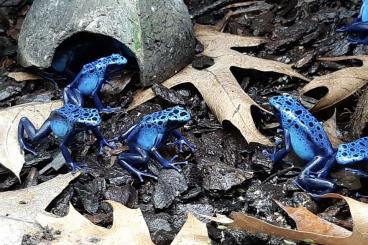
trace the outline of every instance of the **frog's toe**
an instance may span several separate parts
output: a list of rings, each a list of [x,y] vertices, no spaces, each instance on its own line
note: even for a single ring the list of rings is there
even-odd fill
[[[109,107],[106,107],[98,111],[101,113],[105,113],[107,114],[112,113],[116,113],[120,111],[121,109],[121,107],[117,107],[113,108]]]
[[[30,153],[35,156],[36,156],[38,155],[35,149],[31,146],[28,144],[24,143],[21,145],[21,149]]]
[[[355,44],[362,44],[367,45],[368,43],[368,38],[361,39],[359,38],[349,37],[348,40],[350,43]]]
[[[336,32],[349,32],[350,30],[350,26],[344,26],[340,28],[338,28],[337,27]]]
[[[147,172],[138,172],[140,173],[136,176],[139,178],[140,182],[144,182],[144,178],[143,180],[142,176],[154,179],[154,180],[158,180],[158,177],[154,175]]]
[[[272,159],[272,156],[273,154],[269,152],[270,151],[264,149],[262,152],[263,155],[268,158]]]

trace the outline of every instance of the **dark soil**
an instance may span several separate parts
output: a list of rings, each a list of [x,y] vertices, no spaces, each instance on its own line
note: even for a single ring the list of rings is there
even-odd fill
[[[97,225],[108,226],[112,223],[111,208],[101,201],[108,199],[117,201],[129,207],[141,209],[148,225],[154,242],[158,244],[169,244],[185,221],[187,210],[209,215],[216,213],[228,215],[233,211],[245,212],[285,227],[295,227],[294,223],[283,213],[273,200],[278,200],[287,205],[295,206],[302,205],[326,219],[351,229],[353,225],[347,215],[347,206],[341,203],[322,200],[316,202],[292,184],[302,166],[301,162],[291,156],[284,167],[290,169],[280,174],[274,173],[271,161],[262,155],[263,146],[254,144],[248,145],[237,130],[229,124],[220,125],[194,87],[182,86],[170,91],[156,84],[154,89],[158,97],[129,113],[123,112],[103,118],[102,131],[108,139],[120,134],[147,113],[178,104],[185,105],[194,119],[182,130],[185,136],[199,148],[195,153],[180,153],[170,146],[161,150],[167,158],[179,153],[180,158],[189,160],[189,164],[183,168],[183,173],[161,169],[153,160],[148,166],[150,171],[160,177],[158,181],[148,180],[143,184],[111,160],[111,153],[106,152],[106,156],[97,156],[97,149],[91,136],[80,134],[72,144],[73,156],[77,162],[87,164],[90,170],[71,184],[46,210],[58,215],[66,215],[69,201],[86,217]],[[351,0],[337,1],[323,0],[282,0],[261,2],[253,11],[231,17],[224,31],[240,35],[266,36],[268,43],[258,48],[238,49],[241,52],[294,65],[295,69],[308,77],[325,74],[347,66],[362,65],[355,61],[341,63],[317,61],[316,57],[366,54],[367,46],[349,44],[346,33],[335,33],[336,28],[348,23],[358,14],[361,2]],[[8,71],[23,70],[16,62],[17,31],[31,1],[7,1],[2,4],[13,7],[0,7],[0,106],[4,108],[32,101],[48,101],[60,98],[60,90],[66,84],[65,80],[54,77],[60,88],[56,89],[50,81],[17,82],[5,76]],[[18,183],[16,178],[4,170],[0,177],[0,191],[15,190],[40,183],[68,170],[66,166],[57,171],[38,172],[51,162],[59,152],[57,142],[51,136],[38,146],[39,156],[26,155],[27,161],[21,174],[22,184]],[[243,89],[256,101],[267,108],[267,100],[269,96],[285,92],[295,94],[305,84],[299,80],[275,73],[262,73],[252,70],[234,69],[233,73]],[[208,231],[214,244],[284,244],[283,239],[262,235],[254,235],[239,231],[218,229],[215,223],[208,223]],[[226,11],[219,9],[225,5],[237,1],[186,0],[195,22],[206,24],[214,24],[225,15]],[[346,139],[353,138],[349,122],[360,94],[337,106],[337,120],[340,134]],[[117,94],[104,96],[104,101],[112,106],[121,105],[126,108],[134,88],[134,78],[125,90]],[[260,130],[273,139],[276,135],[276,128],[272,126],[273,117],[260,114],[258,122]],[[363,193],[368,191],[360,186],[359,179],[355,179],[358,185],[341,186],[339,192],[352,197],[357,190]],[[201,69],[212,64],[212,58],[202,56],[194,61],[194,66]],[[309,95],[312,103],[326,92],[321,90]],[[344,183],[348,177],[335,174],[337,183]],[[327,119],[329,112],[317,116],[321,119]],[[32,238],[25,238],[25,244],[32,244]],[[367,180],[362,180],[362,186]]]

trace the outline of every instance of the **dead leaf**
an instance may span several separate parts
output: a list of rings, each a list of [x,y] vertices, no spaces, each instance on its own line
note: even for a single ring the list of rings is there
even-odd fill
[[[328,90],[327,94],[323,97],[311,108],[311,112],[317,112],[333,106],[343,100],[347,98],[356,92],[363,87],[367,83],[368,79],[368,56],[344,56],[342,57],[321,58],[318,60],[329,61],[341,61],[350,59],[354,59],[361,60],[364,64],[360,67],[351,67],[342,69],[323,76],[317,77],[301,89],[300,93],[301,95],[318,88],[327,88]]]
[[[14,79],[14,80],[19,81],[26,81],[37,80],[42,79],[42,78],[36,75],[26,72],[9,72],[7,76]]]
[[[188,217],[186,222],[181,229],[171,244],[172,245],[180,245],[193,244],[200,245],[211,244],[211,241],[208,236],[208,232],[206,226],[206,224],[198,220],[193,214],[189,213],[188,212]]]
[[[117,202],[111,201],[105,201],[113,207],[113,224],[111,228],[106,228],[95,225],[74,209],[72,205],[69,206],[69,212],[67,216],[59,218],[47,213],[42,213],[38,215],[37,220],[42,227],[48,227],[60,231],[60,235],[56,235],[54,240],[49,244],[99,244],[103,245],[118,244],[154,244],[151,240],[149,231],[140,209],[130,209]],[[172,244],[192,244],[197,245],[210,244],[210,240],[207,233],[206,225],[198,220],[190,213],[186,222]]]
[[[112,244],[153,244],[150,238],[149,231],[140,209],[130,209],[114,201],[105,201],[113,207],[113,226],[109,229],[95,225],[86,218],[76,211],[72,205],[69,206],[69,212],[67,216],[59,218],[50,216],[52,214],[39,214],[37,220],[43,228],[47,226],[61,232],[60,236],[56,236],[54,241],[50,244]]]
[[[294,230],[280,227],[268,223],[262,220],[237,212],[233,212],[230,216],[234,221],[228,226],[249,232],[264,233],[288,239],[304,241],[308,243],[312,243],[328,245],[363,245],[368,244],[368,235],[367,231],[368,227],[368,204],[357,201],[348,197],[342,196],[338,194],[328,194],[323,196],[323,198],[334,198],[343,199],[348,203],[354,226],[352,232],[322,219],[310,212],[304,208],[293,208],[280,206],[294,219],[299,230]]]
[[[229,68],[234,67],[257,70],[261,72],[274,72],[299,78],[307,81],[308,79],[291,69],[291,66],[278,62],[245,55],[231,49],[235,47],[245,47],[256,46],[262,43],[262,39],[251,37],[243,37],[226,33],[221,33],[208,26],[196,25],[195,28],[196,37],[204,46],[204,52],[201,54],[214,58],[215,64],[207,69],[199,70],[194,69],[189,65],[177,74],[163,83],[167,88],[171,88],[180,84],[187,83],[193,84],[200,92],[209,107],[221,123],[226,120],[230,122],[239,129],[241,133],[248,143],[255,142],[267,145],[271,145],[270,140],[259,132],[253,120],[251,113],[251,107],[257,107],[263,109],[253,101],[243,90],[231,72]],[[128,110],[132,110],[141,104],[155,97],[151,89],[147,89],[136,93]]]
[[[1,244],[9,245],[16,244],[21,244],[22,238],[24,234],[36,232],[40,230],[40,226],[36,223],[36,215],[45,209],[55,197],[59,195],[78,174],[73,175],[71,173],[63,175],[60,175],[44,183],[24,189],[14,191],[0,192],[0,238]]]
[[[54,101],[56,102],[42,103],[29,103],[16,106],[5,109],[0,111],[0,163],[12,172],[19,178],[19,175],[25,161],[24,156],[21,151],[17,138],[18,132],[18,124],[21,117],[28,117],[33,123],[36,127],[40,127],[42,124],[48,117],[51,111],[62,106],[62,101]]]
[[[323,123],[323,125],[324,129],[328,136],[333,147],[336,148],[341,144],[344,143],[343,141],[339,139],[337,133],[336,114],[336,109],[333,115],[333,116]]]

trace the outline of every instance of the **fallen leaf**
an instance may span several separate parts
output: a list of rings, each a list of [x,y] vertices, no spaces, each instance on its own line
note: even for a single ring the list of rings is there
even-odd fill
[[[16,106],[5,109],[0,111],[0,163],[12,172],[19,178],[19,175],[25,161],[23,153],[21,152],[19,144],[17,139],[18,131],[18,127],[19,121],[21,117],[28,117],[36,127],[40,127],[42,124],[48,117],[51,111],[57,108],[62,106],[62,101],[54,101],[56,102],[42,103],[29,103]]]
[[[19,81],[24,81],[37,80],[42,79],[42,78],[36,75],[26,72],[9,72],[7,76],[14,79],[14,80]]]
[[[304,208],[293,208],[280,206],[295,220],[298,230],[294,230],[273,225],[261,220],[242,213],[236,212],[231,213],[230,217],[233,219],[233,223],[226,223],[231,227],[250,232],[267,234],[285,238],[285,239],[300,240],[309,243],[329,245],[363,245],[368,244],[368,235],[367,231],[368,227],[368,204],[360,202],[351,198],[332,193],[322,196],[322,198],[334,198],[343,199],[348,203],[354,226],[352,232],[322,219],[310,212]]]
[[[229,68],[234,67],[257,70],[261,72],[274,72],[299,78],[308,81],[308,79],[300,74],[292,70],[291,66],[278,62],[245,55],[230,48],[257,46],[264,42],[263,39],[251,37],[243,37],[226,33],[219,32],[209,26],[195,25],[196,38],[204,45],[204,51],[202,54],[213,58],[215,62],[214,66],[201,70],[196,70],[189,65],[177,74],[164,82],[163,85],[169,88],[185,83],[191,83],[198,89],[209,107],[221,123],[226,120],[230,122],[239,129],[241,133],[248,143],[255,142],[267,145],[272,145],[268,138],[261,134],[258,130],[253,120],[251,113],[251,107],[257,107],[263,110],[260,106],[253,101],[243,90],[231,72]],[[132,110],[141,104],[155,97],[151,89],[147,89],[136,93],[128,110]]]
[[[38,215],[37,220],[42,227],[48,227],[60,231],[60,234],[55,236],[55,239],[49,244],[99,244],[103,245],[118,244],[154,244],[151,240],[149,231],[140,209],[131,209],[126,207],[119,203],[111,201],[105,201],[113,207],[113,223],[111,228],[106,228],[95,225],[82,215],[71,205],[69,207],[69,212],[67,216],[63,217],[55,217],[48,213],[42,213]],[[190,213],[186,222],[176,237],[172,244],[176,245],[181,244],[192,244],[197,245],[210,244],[210,240],[207,233],[206,225],[198,220]]]
[[[337,133],[336,114],[336,109],[333,115],[333,116],[323,123],[323,125],[324,129],[328,136],[333,147],[336,148],[341,144],[344,143],[343,141],[339,139]]]
[[[327,94],[320,99],[310,110],[313,112],[317,112],[333,106],[352,95],[367,84],[368,78],[368,56],[345,56],[341,57],[321,58],[318,60],[327,61],[341,61],[345,60],[354,59],[361,60],[364,64],[360,67],[351,67],[342,69],[323,76],[319,76],[314,79],[301,89],[300,94],[303,95],[309,92],[318,88],[325,88],[328,90]]]
[[[188,212],[188,217],[186,222],[181,229],[171,244],[172,245],[178,245],[195,244],[200,245],[211,244],[211,242],[208,236],[208,232],[206,226],[206,224],[198,220],[193,214],[189,213]]]
[[[78,174],[73,175],[71,173],[63,175],[60,175],[44,183],[24,189],[14,191],[0,192],[0,238],[1,244],[10,245],[17,244],[21,244],[22,238],[24,234],[36,232],[40,230],[40,226],[36,223],[36,215],[45,209],[55,197],[59,195]]]

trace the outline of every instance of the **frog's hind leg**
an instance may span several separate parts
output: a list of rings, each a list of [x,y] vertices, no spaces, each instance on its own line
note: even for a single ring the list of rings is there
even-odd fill
[[[119,154],[118,159],[119,164],[124,168],[131,173],[136,175],[142,183],[144,181],[143,176],[149,177],[154,179],[157,180],[157,177],[145,171],[141,171],[131,165],[137,166],[145,164],[147,164],[149,160],[149,156],[147,152],[139,147],[135,146],[130,146],[130,152],[127,152]]]
[[[64,88],[63,94],[63,98],[64,104],[73,104],[82,107],[84,106],[84,99],[79,90],[78,90],[68,86]]]
[[[294,183],[303,190],[310,193],[320,195],[332,192],[336,189],[336,184],[326,179],[330,169],[333,165],[334,160],[335,161],[334,157],[328,158],[317,156],[310,162],[309,162],[305,168],[300,174]],[[329,166],[325,168],[325,166]]]
[[[30,120],[26,117],[22,117],[19,122],[18,129],[18,141],[22,150],[25,150],[31,153],[36,156],[37,154],[35,150],[32,146],[25,142],[24,137],[24,133],[26,133],[28,137],[28,139],[32,142],[36,142],[47,136],[51,133],[51,124],[49,119],[46,120],[41,127],[37,130]]]

